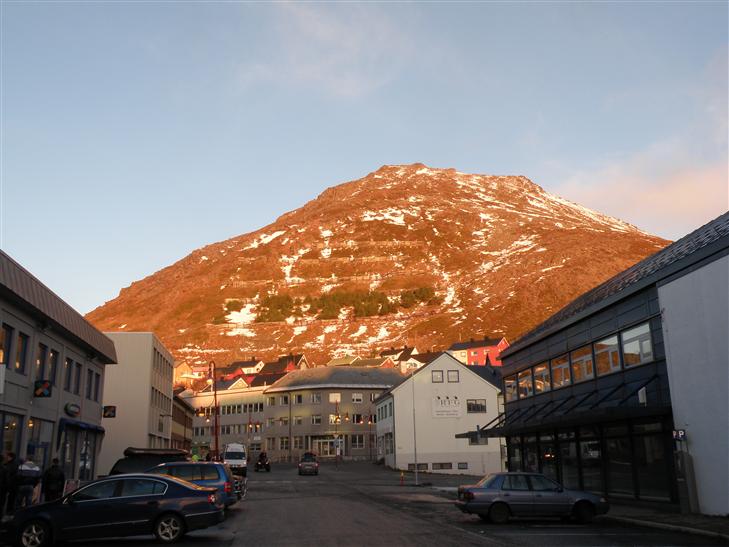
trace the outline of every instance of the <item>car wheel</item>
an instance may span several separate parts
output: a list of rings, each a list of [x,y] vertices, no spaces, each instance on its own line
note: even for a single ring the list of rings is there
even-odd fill
[[[573,512],[576,519],[581,523],[585,524],[590,523],[594,519],[595,513],[595,507],[589,502],[583,501],[578,503],[575,507]]]
[[[509,519],[510,515],[510,511],[507,505],[503,503],[496,503],[491,505],[488,516],[491,521],[496,524],[501,524],[506,523]]]
[[[162,543],[170,544],[179,540],[185,533],[184,523],[181,517],[175,514],[170,513],[161,516],[155,523],[154,532],[155,537]]]
[[[45,522],[38,520],[34,520],[25,524],[21,529],[18,539],[18,544],[22,547],[44,547],[51,544],[51,535],[50,528]]]

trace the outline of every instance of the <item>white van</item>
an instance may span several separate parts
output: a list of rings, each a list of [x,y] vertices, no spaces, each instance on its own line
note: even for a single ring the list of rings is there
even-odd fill
[[[234,475],[237,475],[245,477],[247,476],[247,456],[245,444],[235,443],[230,443],[225,445],[223,453],[223,462],[229,466]]]

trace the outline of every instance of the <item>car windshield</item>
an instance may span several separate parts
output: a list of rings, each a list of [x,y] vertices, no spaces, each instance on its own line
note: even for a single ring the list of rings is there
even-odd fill
[[[234,460],[241,460],[246,458],[244,457],[246,457],[244,452],[226,452],[224,456],[224,459],[229,460],[227,459]]]
[[[477,483],[478,487],[484,488],[488,488],[492,486],[500,476],[496,474],[488,474]]]

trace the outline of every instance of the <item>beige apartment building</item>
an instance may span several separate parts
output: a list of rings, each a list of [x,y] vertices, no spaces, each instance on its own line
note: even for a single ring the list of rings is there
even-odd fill
[[[348,460],[367,460],[376,458],[375,431],[376,414],[374,401],[381,393],[402,381],[403,377],[397,369],[367,368],[348,366],[322,367],[293,371],[265,390],[264,425],[262,435],[269,458],[273,461],[296,461],[304,451],[313,451],[323,459],[339,457]]]
[[[171,442],[174,359],[158,338],[152,332],[106,332],[116,347],[118,365],[107,369],[104,379],[103,401],[105,406],[116,406],[115,417],[103,418],[102,423],[106,433],[99,457],[99,474],[107,474],[115,462],[121,458],[126,447],[149,448],[170,448]]]

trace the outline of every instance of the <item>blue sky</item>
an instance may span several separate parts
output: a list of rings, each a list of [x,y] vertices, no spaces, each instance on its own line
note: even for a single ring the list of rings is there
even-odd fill
[[[674,240],[727,210],[727,2],[565,3],[392,3],[2,2],[2,181],[0,215],[0,246],[77,309],[84,313],[117,295],[119,289],[185,256],[195,248],[260,228],[334,184],[359,178],[385,164],[421,162],[476,173],[525,175],[549,191]]]

